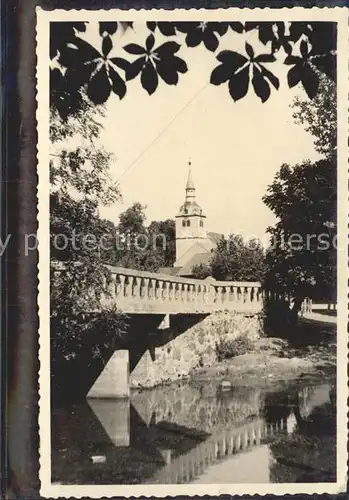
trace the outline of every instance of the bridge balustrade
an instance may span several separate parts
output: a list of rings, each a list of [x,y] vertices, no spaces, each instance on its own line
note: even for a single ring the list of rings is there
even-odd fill
[[[107,292],[98,297],[101,301],[102,307],[114,305],[126,313],[145,313],[168,314],[184,313],[189,314],[201,313],[208,314],[218,310],[228,310],[254,314],[262,310],[264,301],[285,301],[289,307],[293,306],[293,298],[282,294],[262,289],[261,284],[257,282],[217,281],[212,278],[201,280],[135,270],[126,268],[107,266],[111,272],[109,284],[105,283]],[[302,313],[311,311],[311,301],[307,297],[302,304]],[[64,271],[64,265],[56,262],[55,277]],[[93,289],[88,294],[93,300],[97,294]]]
[[[237,428],[229,429],[211,434],[202,442],[185,454],[177,456],[168,462],[151,480],[157,483],[166,484],[185,483],[204,474],[207,468],[211,465],[226,459],[234,455],[248,450],[263,443],[268,442],[281,433],[287,435],[287,430],[286,419],[278,421],[273,424],[264,422],[261,418],[246,424],[244,424]]]
[[[127,313],[135,313],[139,312],[150,313],[210,313],[216,310],[230,310],[255,313],[262,309],[263,293],[259,282],[242,282],[206,280],[198,280],[117,267],[109,267],[111,274],[111,279],[108,285],[108,293],[103,295],[102,301],[103,306],[114,304],[119,308]]]

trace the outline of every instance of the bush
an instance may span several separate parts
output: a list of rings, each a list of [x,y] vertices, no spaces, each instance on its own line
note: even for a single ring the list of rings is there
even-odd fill
[[[281,300],[266,300],[264,304],[263,313],[263,329],[267,336],[288,337],[289,335],[294,333],[298,317],[290,309],[288,302]]]
[[[232,340],[219,339],[221,340],[216,343],[215,347],[217,360],[220,362],[225,359],[229,359],[237,356],[245,354],[253,349],[253,343],[250,339],[245,336],[240,336]]]

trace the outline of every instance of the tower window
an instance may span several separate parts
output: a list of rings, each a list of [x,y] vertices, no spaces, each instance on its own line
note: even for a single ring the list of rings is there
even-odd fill
[[[187,221],[187,225],[189,228],[190,224],[190,220]]]
[[[185,227],[186,225],[186,221],[184,220],[182,220],[182,226]]]
[[[202,219],[200,221],[200,226],[203,227],[204,223]]]

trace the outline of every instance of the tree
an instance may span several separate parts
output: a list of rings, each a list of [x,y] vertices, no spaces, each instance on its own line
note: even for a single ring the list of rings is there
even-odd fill
[[[139,202],[136,202],[124,212],[120,214],[119,219],[120,220],[118,228],[121,234],[130,236],[134,239],[140,234],[145,233],[144,223],[146,219],[145,211],[146,207],[141,205]]]
[[[170,267],[174,264],[175,260],[176,245],[175,240],[175,223],[173,219],[168,219],[164,221],[152,221],[148,228],[149,235],[153,245],[154,250],[156,250],[158,255],[161,260],[161,265],[158,267]]]
[[[121,195],[118,187],[112,180],[110,174],[110,164],[114,157],[101,147],[96,148],[95,141],[99,135],[100,125],[97,120],[103,115],[103,109],[92,106],[82,95],[83,109],[67,120],[62,119],[55,108],[51,108],[50,125],[51,153],[50,168],[50,217],[51,259],[55,261],[76,262],[86,258],[90,260],[91,256],[98,257],[99,253],[98,240],[106,232],[111,232],[112,228],[108,222],[101,219],[98,215],[98,204],[110,205],[120,199]],[[69,142],[73,136],[74,140]]]
[[[320,83],[318,92],[313,100],[305,99],[298,97],[295,100],[293,105],[294,111],[294,119],[305,126],[305,129],[313,135],[315,148],[320,153],[325,156],[332,156],[336,154],[337,148],[337,95],[335,83],[323,74],[319,79]]]
[[[99,128],[98,121],[99,111],[82,96],[83,110],[77,111],[75,115],[64,121],[53,106],[51,111],[50,212],[51,264],[51,361],[52,387],[54,396],[61,390],[67,391],[63,376],[72,364],[81,368],[92,363],[92,359],[103,357],[107,348],[112,348],[125,333],[125,320],[115,306],[110,309],[102,308],[100,300],[103,293],[108,293],[108,286],[110,282],[110,273],[101,258],[98,240],[106,233],[112,235],[112,227],[108,221],[104,221],[98,216],[97,209],[99,203],[109,204],[119,199],[120,195],[118,188],[111,180],[109,169],[112,156],[102,149],[94,147],[94,139],[98,138]],[[75,138],[69,147],[69,137]],[[106,325],[110,325],[111,329],[105,330]],[[97,315],[92,311],[101,311]]]
[[[218,280],[249,281],[262,281],[264,276],[264,251],[259,241],[254,239],[250,240],[246,243],[243,239],[241,235],[231,234],[228,239],[222,237],[213,251],[210,263],[211,273],[214,278]]]
[[[204,263],[200,263],[195,265],[192,267],[192,276],[196,279],[204,279],[210,276],[211,276],[211,267],[208,265]]]
[[[117,229],[120,244],[114,264],[119,266],[152,272],[156,272],[160,267],[171,266],[175,259],[175,224],[173,220],[157,221],[153,221],[147,228],[145,224],[146,220],[145,207],[137,202],[120,215],[120,222]]]
[[[268,228],[271,236],[271,245],[267,253],[267,271],[265,283],[268,289],[295,298],[294,310],[297,311],[305,297],[324,298],[331,300],[335,299],[336,267],[336,165],[334,159],[324,159],[314,163],[307,162],[291,167],[285,164],[281,168],[263,199],[264,203],[272,210],[279,220],[274,227]]]
[[[281,54],[286,54],[283,63],[290,66],[287,83],[289,87],[301,84],[310,98],[315,98],[319,85],[319,74],[325,74],[334,81],[336,76],[336,24],[329,22],[292,22],[287,24],[283,22],[147,22],[149,34],[142,45],[132,43],[120,48],[117,57],[110,57],[114,44],[114,36],[117,31],[133,28],[133,23],[99,22],[100,43],[95,48],[80,36],[86,29],[86,22],[52,22],[50,37],[50,56],[60,67],[51,69],[50,75],[51,101],[64,119],[81,108],[81,91],[84,87],[91,102],[98,105],[106,102],[112,92],[122,100],[127,93],[127,82],[138,77],[143,88],[151,95],[157,90],[159,78],[168,85],[177,85],[181,76],[188,72],[187,64],[178,54],[182,45],[192,48],[202,44],[215,55],[218,62],[209,79],[212,85],[227,84],[230,96],[235,101],[245,97],[250,86],[263,103],[270,98],[271,92],[280,89],[279,78],[270,70],[270,65],[278,60]],[[248,32],[255,31],[266,48],[264,53],[256,54],[254,48],[246,41],[243,52],[228,50],[219,51],[219,41],[231,30],[242,36],[242,43]],[[158,33],[171,39],[159,45],[156,40]]]
[[[295,120],[303,125],[313,135],[315,148],[326,158],[312,164],[310,161],[291,167],[283,164],[263,200],[278,218],[277,224],[269,230],[272,244],[266,256],[267,271],[265,284],[268,289],[294,298],[293,310],[296,314],[304,298],[324,299],[332,302],[336,300],[337,222],[336,218],[337,202],[337,129],[336,84],[323,74],[319,79],[319,91],[312,101],[305,99],[297,98],[293,104]]]

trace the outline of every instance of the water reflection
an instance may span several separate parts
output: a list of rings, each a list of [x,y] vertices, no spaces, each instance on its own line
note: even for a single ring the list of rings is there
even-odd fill
[[[52,422],[52,482],[84,484],[129,484],[142,483],[173,484],[193,482],[212,483],[335,481],[335,414],[333,388],[330,384],[288,387],[282,391],[269,392],[243,387],[222,391],[214,383],[200,386],[188,384],[133,393],[131,400],[91,400],[87,403],[53,411]],[[103,463],[93,463],[93,457],[105,457]]]

